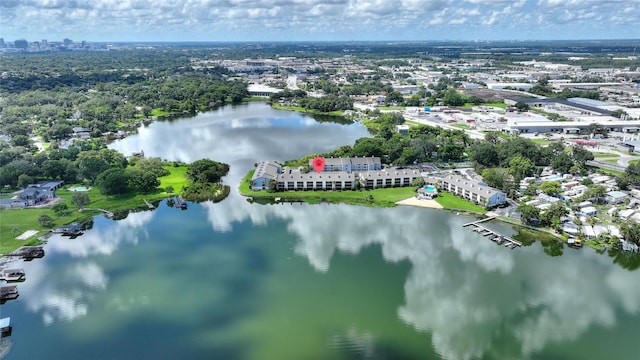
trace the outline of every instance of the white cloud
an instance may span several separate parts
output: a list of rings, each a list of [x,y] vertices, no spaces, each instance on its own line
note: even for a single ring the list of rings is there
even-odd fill
[[[403,35],[419,39],[422,33],[414,30],[426,25],[430,39],[435,35],[448,35],[457,30],[461,37],[476,38],[477,34],[472,29],[489,27],[493,37],[509,39],[520,36],[526,31],[539,33],[539,37],[565,37],[569,35],[598,37],[638,37],[639,31],[634,25],[640,22],[640,0],[612,1],[570,0],[467,0],[463,1],[441,0],[402,0],[398,1],[372,0],[275,0],[250,1],[228,0],[132,0],[121,1],[101,0],[89,1],[67,0],[29,0],[21,1],[8,0],[0,2],[4,38],[33,37],[37,39],[50,37],[81,37],[90,40],[119,40],[107,38],[121,36],[155,40],[231,40],[296,38],[300,40],[365,38],[374,40],[381,37],[392,38]],[[598,30],[590,14],[599,14],[603,21],[615,25]],[[525,14],[532,19],[539,18],[546,24],[553,24],[554,29],[540,28],[535,21],[526,21]],[[522,33],[514,32],[514,21]],[[515,16],[500,16],[496,14],[512,14]],[[467,28],[457,29],[463,23]]]

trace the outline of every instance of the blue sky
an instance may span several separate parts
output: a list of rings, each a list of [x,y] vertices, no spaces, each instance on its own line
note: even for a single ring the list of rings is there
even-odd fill
[[[311,40],[533,40],[556,39],[640,39],[640,0],[350,0],[0,0],[0,36],[9,42],[22,37],[32,41],[43,39],[54,41],[66,37],[78,41],[288,41]]]

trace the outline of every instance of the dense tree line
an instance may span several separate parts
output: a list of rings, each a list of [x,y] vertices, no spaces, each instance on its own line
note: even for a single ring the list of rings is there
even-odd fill
[[[27,54],[2,57],[4,76],[0,84],[0,133],[11,137],[13,145],[28,147],[32,145],[29,136],[33,134],[40,136],[46,142],[69,138],[74,128],[89,128],[91,137],[98,138],[104,133],[122,130],[126,132],[135,131],[142,117],[150,116],[152,109],[159,109],[167,113],[177,113],[202,111],[227,102],[236,103],[247,97],[246,83],[238,80],[227,80],[229,73],[225,68],[214,66],[206,68],[191,66],[191,58],[194,53],[176,49],[169,51],[133,50],[126,51],[38,54]],[[206,56],[206,54],[196,51],[198,55]]]
[[[191,182],[183,188],[183,195],[187,200],[198,201],[212,201],[217,202],[222,200],[227,197],[230,191],[230,187],[222,184],[222,177],[228,173],[230,165],[207,159],[202,159],[194,162],[188,166],[186,176]]]

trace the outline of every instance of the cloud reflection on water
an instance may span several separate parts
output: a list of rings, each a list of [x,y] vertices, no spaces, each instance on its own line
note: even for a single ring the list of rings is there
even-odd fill
[[[141,237],[146,238],[147,234],[145,227],[154,217],[155,212],[151,211],[131,213],[124,219],[115,222],[101,217],[96,218],[96,221],[110,222],[109,226],[101,226],[93,229],[76,239],[71,239],[56,235],[50,238],[46,247],[48,261],[34,261],[23,264],[29,280],[20,286],[20,291],[24,296],[28,309],[33,312],[41,313],[44,324],[50,324],[55,321],[62,320],[68,321],[76,319],[87,314],[89,301],[97,292],[106,290],[108,278],[101,267],[94,261],[86,261],[82,260],[65,264],[49,264],[49,258],[67,255],[76,258],[84,258],[96,255],[110,255],[124,242],[137,244]],[[51,275],[54,265],[56,269],[55,277]]]
[[[498,357],[528,357],[555,342],[575,340],[594,326],[610,327],[616,324],[616,313],[621,310],[636,316],[640,308],[640,283],[637,272],[630,272],[612,263],[610,259],[588,249],[560,257],[548,257],[538,248],[538,244],[513,251],[496,245],[461,226],[463,219],[436,211],[411,208],[378,209],[341,205],[285,205],[262,206],[240,201],[227,201],[209,207],[209,219],[216,231],[230,231],[236,223],[248,220],[257,225],[264,225],[272,218],[285,220],[289,231],[299,236],[294,252],[308,258],[309,263],[319,272],[330,271],[331,258],[335,252],[357,253],[370,244],[380,244],[385,260],[392,262],[410,260],[412,269],[405,283],[405,304],[399,304],[398,317],[417,329],[431,332],[434,349],[446,359],[469,359],[500,351]],[[497,343],[509,338],[516,338],[521,346],[516,354]]]

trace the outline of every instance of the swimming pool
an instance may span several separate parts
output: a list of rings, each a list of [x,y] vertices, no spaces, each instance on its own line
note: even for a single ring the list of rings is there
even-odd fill
[[[424,187],[424,190],[433,192],[434,191],[436,190],[434,186],[428,185]]]
[[[75,187],[71,187],[68,189],[69,191],[80,192],[85,192],[91,189],[83,186],[77,186]]]

